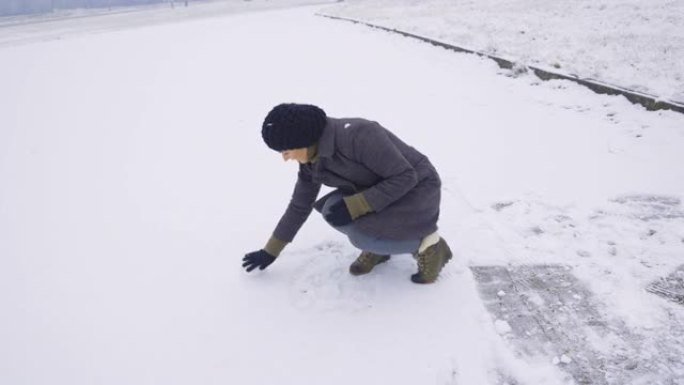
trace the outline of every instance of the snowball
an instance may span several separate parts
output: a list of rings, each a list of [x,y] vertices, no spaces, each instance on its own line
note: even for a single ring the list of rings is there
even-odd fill
[[[494,325],[496,330],[499,334],[503,334],[511,332],[512,330],[508,322],[504,320],[495,320]]]

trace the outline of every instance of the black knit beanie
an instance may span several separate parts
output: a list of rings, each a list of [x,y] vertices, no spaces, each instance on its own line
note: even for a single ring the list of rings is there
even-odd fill
[[[262,136],[264,141],[268,147],[276,151],[281,151],[308,147],[319,141],[326,123],[326,113],[320,108],[314,105],[298,104],[291,103],[278,105],[269,112],[264,121],[262,127]]]

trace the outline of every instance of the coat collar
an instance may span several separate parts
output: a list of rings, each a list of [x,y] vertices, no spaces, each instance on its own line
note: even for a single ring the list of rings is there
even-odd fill
[[[331,118],[326,118],[327,120],[326,125],[323,130],[321,137],[318,143],[318,156],[321,158],[331,158],[335,151],[335,134],[337,123],[335,119]]]

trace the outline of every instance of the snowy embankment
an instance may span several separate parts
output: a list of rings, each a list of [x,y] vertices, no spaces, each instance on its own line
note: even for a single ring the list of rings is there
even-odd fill
[[[32,36],[52,38],[67,30],[62,39],[31,43],[21,39],[26,30],[4,29],[23,43],[0,47],[0,368],[2,384],[371,384],[571,384],[585,378],[595,384],[679,383],[683,378],[684,308],[645,291],[646,284],[675,270],[684,252],[684,115],[670,112],[648,112],[618,97],[600,96],[569,82],[506,77],[491,61],[453,53],[401,37],[313,16],[318,7],[228,15],[141,27],[144,20],[102,16],[108,32],[70,20],[35,28]],[[430,157],[443,177],[443,207],[440,232],[454,248],[455,258],[435,285],[418,286],[408,280],[416,265],[409,255],[400,255],[367,276],[353,278],[346,269],[358,252],[314,214],[296,240],[268,270],[247,275],[240,267],[243,254],[263,246],[287,204],[297,171],[262,144],[259,127],[267,110],[284,100],[320,104],[332,117],[359,116],[377,120]],[[146,13],[150,25],[161,15]]]
[[[462,47],[501,57],[523,64],[533,65],[561,73],[596,80],[684,104],[684,2],[661,0],[647,2],[636,0],[583,0],[579,1],[507,0],[450,1],[444,0],[411,1],[407,0],[379,0],[369,1],[349,0],[323,11],[327,14],[353,18],[435,39]]]

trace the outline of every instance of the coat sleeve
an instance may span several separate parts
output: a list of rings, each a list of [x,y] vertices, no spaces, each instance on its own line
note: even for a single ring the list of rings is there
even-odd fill
[[[312,181],[311,173],[306,165],[300,165],[296,184],[291,199],[287,208],[276,227],[272,236],[284,242],[291,242],[312,211],[314,203],[321,187],[320,183],[316,183]]]
[[[386,130],[376,122],[359,128],[354,138],[353,147],[357,160],[366,167],[380,177],[380,182],[362,192],[367,202],[375,212],[379,212],[400,198],[417,185],[418,181],[417,172],[403,155],[391,139]]]

